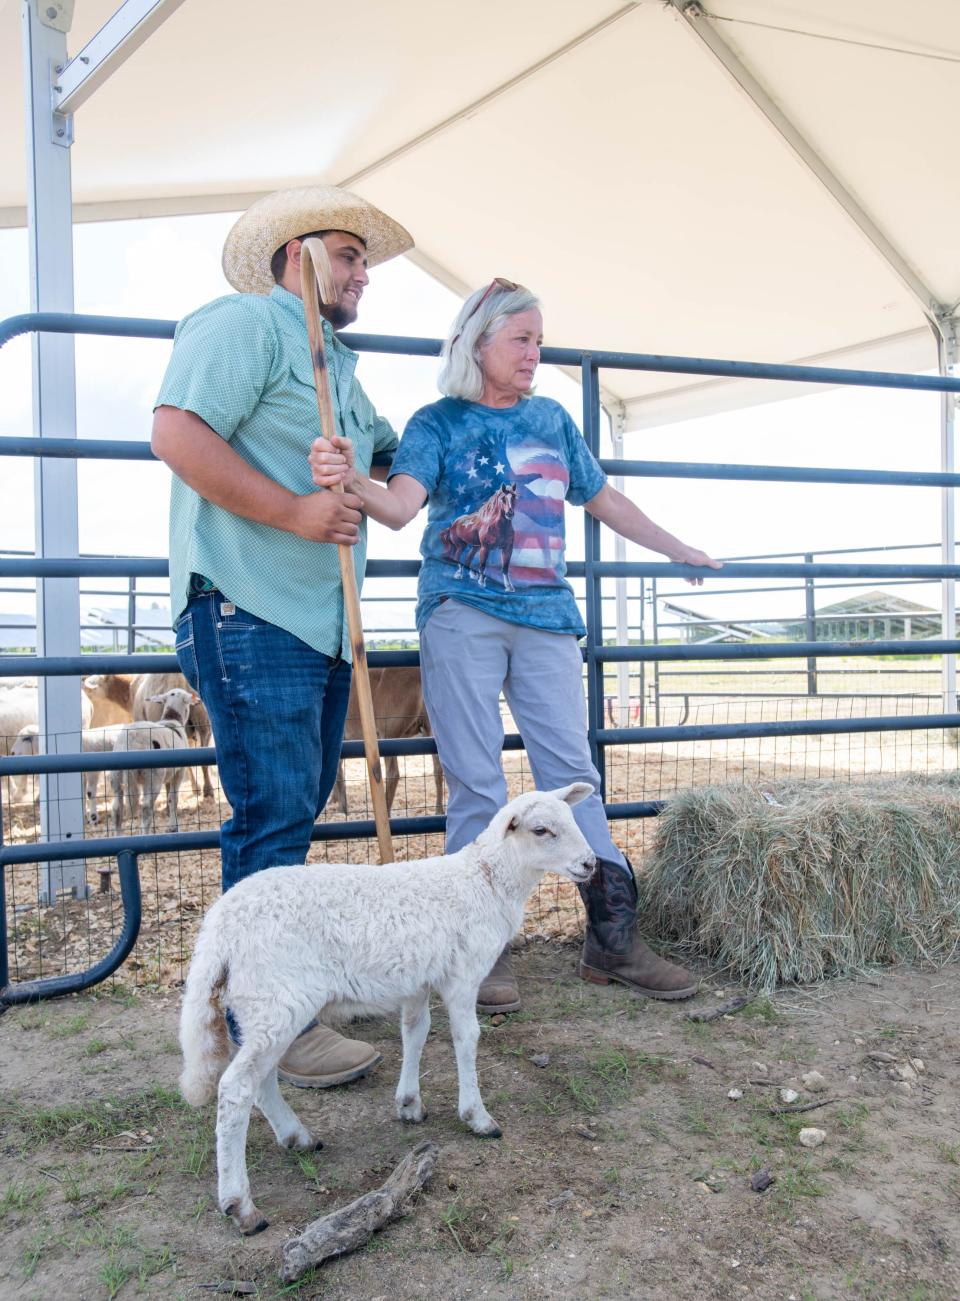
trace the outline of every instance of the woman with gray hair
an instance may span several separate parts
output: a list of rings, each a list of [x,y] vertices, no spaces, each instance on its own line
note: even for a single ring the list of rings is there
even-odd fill
[[[611,485],[562,405],[531,394],[542,341],[541,305],[528,288],[498,277],[466,299],[445,345],[438,384],[445,397],[415,413],[406,428],[386,487],[355,472],[346,440],[316,440],[309,458],[315,483],[326,488],[342,482],[372,518],[399,530],[428,502],[416,612],[424,695],[448,789],[446,848],[451,853],[473,840],[508,799],[502,760],[501,690],[520,732],[537,787],[546,790],[579,780],[593,783],[595,794],[577,805],[574,815],[599,862],[593,879],[580,888],[589,919],[579,968],[583,978],[605,984],[614,979],[649,997],[679,1000],[697,992],[694,976],[654,954],[636,931],[637,890],[629,862],[611,838],[587,738],[579,640],[586,632],[565,573],[564,502],[580,505],[626,538],[684,564],[719,569],[719,563],[660,528]],[[521,1001],[506,949],[480,989],[478,1011],[516,1011]]]

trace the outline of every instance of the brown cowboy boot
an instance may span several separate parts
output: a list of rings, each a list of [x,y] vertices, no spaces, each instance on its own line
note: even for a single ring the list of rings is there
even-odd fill
[[[513,970],[508,943],[501,953],[493,967],[481,984],[477,996],[476,1011],[482,1014],[497,1014],[519,1010],[521,1005],[518,984]]]
[[[637,888],[630,866],[627,872],[609,860],[598,859],[596,871],[590,881],[578,887],[586,909],[588,921],[579,968],[581,978],[599,984],[617,981],[648,997],[664,1000],[687,999],[697,992],[698,982],[690,973],[656,955],[642,939],[636,931]]]

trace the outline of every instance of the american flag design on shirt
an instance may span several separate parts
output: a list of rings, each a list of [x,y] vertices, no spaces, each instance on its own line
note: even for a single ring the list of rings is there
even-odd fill
[[[442,599],[456,599],[513,622],[581,635],[582,621],[565,574],[564,503],[584,504],[601,489],[606,478],[565,409],[551,399],[533,398],[503,410],[447,398],[419,411],[409,422],[390,473],[414,476],[428,491],[429,517],[423,540],[417,621],[420,628]]]
[[[514,519],[514,548],[510,572],[514,584],[555,582],[564,562],[564,504],[570,480],[569,470],[556,451],[534,438],[505,449],[512,476],[518,487],[517,503]]]

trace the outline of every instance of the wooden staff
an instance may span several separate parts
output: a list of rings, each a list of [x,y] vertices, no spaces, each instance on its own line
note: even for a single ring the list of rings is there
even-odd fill
[[[353,669],[380,859],[382,863],[395,861],[393,851],[362,625],[361,612],[352,547],[341,543],[338,548],[343,595],[352,647]],[[325,246],[320,238],[312,237],[301,242],[301,288],[305,311],[321,428],[324,437],[332,441],[337,432],[327,367],[320,309],[320,300],[326,305],[336,304],[337,295]],[[333,490],[343,492],[342,483]]]

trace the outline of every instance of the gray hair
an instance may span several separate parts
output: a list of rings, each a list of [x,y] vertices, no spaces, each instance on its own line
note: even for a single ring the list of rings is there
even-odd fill
[[[529,290],[521,286],[510,291],[497,284],[488,294],[489,285],[477,290],[466,300],[453,325],[441,353],[443,363],[438,376],[438,387],[445,396],[477,402],[483,392],[484,379],[479,360],[479,349],[502,328],[510,316],[540,307],[540,300]]]

